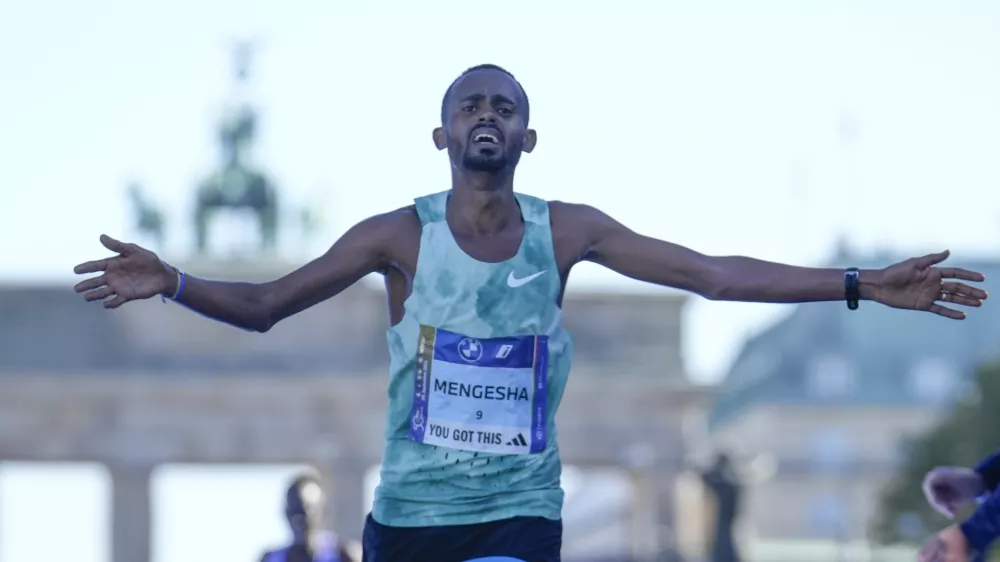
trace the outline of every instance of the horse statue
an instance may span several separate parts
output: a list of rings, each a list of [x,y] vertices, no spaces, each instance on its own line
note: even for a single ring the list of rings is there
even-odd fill
[[[249,151],[255,136],[257,119],[254,110],[247,104],[243,104],[232,112],[221,124],[219,138],[223,153],[223,164],[220,169],[202,182],[198,188],[194,217],[197,250],[202,254],[207,250],[209,221],[221,209],[250,210],[256,217],[260,234],[260,245],[263,250],[271,250],[276,246],[279,217],[277,192],[274,185],[265,175],[250,164]],[[238,71],[238,82],[246,79],[246,61],[241,61]]]

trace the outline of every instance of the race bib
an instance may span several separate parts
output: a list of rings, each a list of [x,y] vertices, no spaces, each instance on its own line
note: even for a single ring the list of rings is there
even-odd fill
[[[525,336],[479,339],[427,326],[420,326],[413,404],[410,420],[409,438],[422,443],[474,452],[509,454],[531,454],[543,451],[546,446],[546,417],[548,336]]]

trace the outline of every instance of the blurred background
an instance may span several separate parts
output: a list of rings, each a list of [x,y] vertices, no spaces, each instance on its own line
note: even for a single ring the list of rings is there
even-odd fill
[[[985,272],[987,290],[1000,295],[1000,72],[1000,3],[987,0],[621,2],[513,1],[485,6],[454,1],[272,2],[178,0],[162,5],[121,0],[0,2],[0,536],[0,561],[146,562],[249,561],[289,540],[282,508],[287,481],[306,466],[321,475],[330,497],[329,522],[344,537],[359,538],[378,475],[387,376],[385,292],[373,278],[261,335],[240,332],[156,300],[108,312],[74,295],[72,265],[105,256],[97,238],[102,232],[147,246],[195,276],[253,281],[276,278],[320,253],[353,223],[449,186],[448,164],[430,143],[445,88],[465,68],[488,61],[509,68],[529,92],[540,147],[522,160],[517,189],[546,198],[592,204],[641,232],[713,254],[740,254],[803,265],[876,267],[949,247],[954,264]],[[717,530],[731,528],[745,561],[910,561],[922,539],[949,523],[924,507],[919,480],[935,464],[971,465],[1000,444],[1000,315],[990,305],[962,322],[866,305],[850,313],[842,303],[790,306],[715,303],[619,278],[594,266],[575,269],[564,308],[577,344],[574,371],[558,420],[565,464],[565,561],[709,561]]]

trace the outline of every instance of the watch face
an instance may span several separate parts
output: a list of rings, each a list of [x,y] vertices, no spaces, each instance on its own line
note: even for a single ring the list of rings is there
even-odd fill
[[[852,310],[856,310],[859,305],[860,296],[859,287],[859,272],[857,268],[847,268],[845,271],[845,300],[849,309]]]

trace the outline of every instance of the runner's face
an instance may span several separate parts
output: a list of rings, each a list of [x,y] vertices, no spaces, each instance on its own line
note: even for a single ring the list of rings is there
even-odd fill
[[[526,102],[516,82],[504,72],[491,69],[481,69],[468,74],[455,83],[449,96],[449,109],[445,125],[449,154],[453,163],[469,170],[495,172],[516,166],[523,148],[526,129],[523,113]]]

